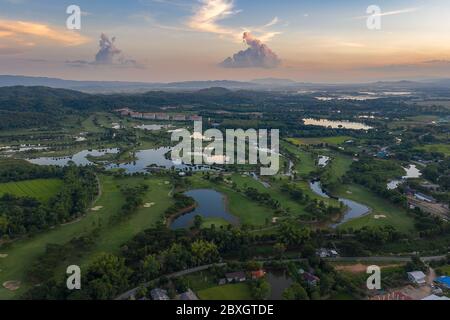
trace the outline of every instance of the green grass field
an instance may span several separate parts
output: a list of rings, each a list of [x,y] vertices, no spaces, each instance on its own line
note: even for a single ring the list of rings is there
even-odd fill
[[[339,196],[353,200],[366,205],[372,209],[372,213],[363,217],[351,220],[340,226],[339,228],[350,228],[359,229],[365,226],[381,226],[390,225],[403,232],[409,232],[414,230],[414,223],[413,218],[409,217],[404,209],[394,206],[386,200],[379,197],[361,186],[355,185],[343,185],[340,189]],[[378,215],[378,219],[374,218]]]
[[[306,138],[292,138],[286,139],[290,142],[296,145],[313,145],[322,144],[339,145],[344,143],[349,140],[352,140],[353,138],[349,136],[334,136],[332,137],[328,137]]]
[[[197,293],[200,299],[205,300],[252,300],[251,292],[248,284],[242,283],[240,284],[231,284],[220,286],[218,286],[198,291]]]
[[[425,150],[423,151],[429,152],[442,153],[446,155],[446,156],[450,156],[450,144],[432,144],[430,145],[426,145],[422,147],[418,148],[421,150]]]
[[[282,143],[283,148],[285,148],[296,157],[295,162],[294,170],[298,172],[298,174],[303,175],[307,175],[313,171],[317,169],[316,160],[313,154],[304,150],[301,148],[291,144],[287,143]]]
[[[52,197],[57,193],[62,185],[62,180],[58,179],[37,179],[33,180],[29,180],[16,182],[0,183],[0,196],[6,193],[15,195],[21,197],[32,197],[44,202],[48,201]]]
[[[6,254],[6,258],[0,258],[0,300],[16,298],[29,287],[24,282],[24,277],[27,269],[35,259],[45,252],[46,245],[50,243],[57,244],[64,244],[76,237],[88,234],[101,222],[101,228],[92,250],[87,254],[70,259],[69,264],[85,265],[101,252],[108,252],[117,253],[124,243],[140,232],[151,227],[154,223],[163,218],[164,212],[172,203],[172,198],[168,195],[172,187],[163,178],[153,178],[145,180],[141,177],[122,178],[118,179],[108,176],[101,176],[102,195],[95,205],[102,208],[97,211],[89,211],[87,215],[80,220],[37,235],[30,239],[19,240],[13,243],[10,248],[0,249],[0,254]],[[150,188],[144,199],[144,203],[155,203],[150,208],[141,208],[124,221],[117,224],[109,224],[110,218],[116,214],[124,202],[119,186],[136,184],[142,182],[148,184]],[[22,282],[22,286],[18,291],[12,292],[5,289],[1,284],[11,280],[17,280]],[[65,270],[61,270],[61,277],[65,274]]]

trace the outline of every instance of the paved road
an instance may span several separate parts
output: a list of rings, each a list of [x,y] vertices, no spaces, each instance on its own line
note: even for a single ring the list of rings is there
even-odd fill
[[[214,266],[222,266],[227,265],[224,263],[221,263],[217,264],[211,264],[185,270],[171,274],[166,276],[168,278],[175,278],[184,276],[190,274],[206,270]],[[137,291],[140,287],[136,287],[127,292],[123,293],[123,294],[116,298],[116,300],[127,300],[131,298],[133,296],[135,296]],[[149,287],[151,283],[149,282],[150,283],[145,283],[141,286],[148,287]],[[158,277],[158,279],[157,279],[151,282],[158,281],[159,279]]]
[[[397,256],[385,256],[377,257],[374,256],[370,257],[348,257],[326,258],[323,259],[332,262],[362,262],[360,261],[369,262],[407,262],[411,261],[411,257],[405,256],[401,257]],[[202,271],[206,270],[214,266],[223,266],[227,263],[221,263],[219,264],[213,264],[201,266],[185,270],[168,275],[167,278],[175,278]],[[137,287],[132,289],[116,298],[116,300],[127,300],[136,295],[137,290],[141,287]],[[424,262],[428,262],[441,260],[446,258],[446,255],[439,256],[423,257],[420,259]],[[291,259],[275,260],[278,262],[303,262],[308,259],[296,258],[298,259]],[[257,260],[260,262],[266,262],[273,261],[273,259],[269,259],[265,260]],[[149,287],[151,283],[146,283],[142,285],[145,287]],[[159,280],[157,279],[151,282]]]

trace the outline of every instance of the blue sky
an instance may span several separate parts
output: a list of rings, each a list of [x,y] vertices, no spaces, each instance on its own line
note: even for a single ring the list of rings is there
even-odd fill
[[[73,0],[69,1],[53,0],[0,0],[0,73],[53,76],[77,79],[106,79],[152,81],[167,81],[217,79],[230,79],[247,80],[260,77],[280,77],[306,81],[329,82],[348,82],[410,78],[446,77],[450,69],[450,2],[442,0],[342,0],[338,1],[284,0],[273,1],[241,0]],[[66,7],[72,4],[80,5],[82,12],[82,29],[76,32],[65,29]],[[369,30],[366,25],[366,8],[375,3],[381,8],[381,30]],[[101,33],[105,33],[103,47],[98,47]],[[248,32],[251,36],[243,40],[243,32]],[[228,57],[232,63],[221,64]]]

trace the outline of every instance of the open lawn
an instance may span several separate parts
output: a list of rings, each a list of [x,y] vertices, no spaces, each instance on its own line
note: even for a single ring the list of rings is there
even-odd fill
[[[172,199],[169,195],[171,185],[166,185],[164,179],[160,178],[145,179],[141,177],[115,178],[108,176],[101,176],[102,196],[94,205],[99,210],[90,212],[80,220],[37,235],[30,239],[17,240],[8,248],[0,248],[0,253],[8,256],[0,259],[0,285],[6,281],[17,280],[22,282],[21,289],[12,292],[0,286],[0,300],[16,298],[28,288],[24,281],[24,277],[27,269],[35,259],[45,252],[46,245],[50,243],[63,244],[76,237],[88,234],[97,226],[101,225],[99,234],[91,251],[80,257],[75,257],[68,263],[83,266],[99,253],[104,252],[116,253],[124,243],[140,232],[151,227],[157,221],[163,218],[164,212],[172,203]],[[148,184],[150,188],[143,201],[147,203],[155,203],[149,208],[143,207],[122,222],[110,224],[110,218],[117,214],[124,202],[119,186],[138,184],[142,182]],[[65,271],[61,270],[63,276]]]
[[[307,175],[313,171],[317,169],[315,156],[311,153],[304,150],[300,147],[287,143],[282,143],[282,146],[295,156],[294,163],[294,170],[298,172],[298,174],[303,175]]]
[[[213,287],[211,288],[198,291],[197,293],[200,299],[205,300],[252,300],[251,292],[248,284],[244,283],[239,284],[231,284],[220,286]]]
[[[349,140],[352,140],[353,138],[349,136],[335,136],[333,137],[328,137],[306,138],[292,138],[286,139],[290,142],[296,145],[315,145],[322,144],[339,145],[344,143]]]
[[[367,226],[381,226],[390,225],[394,227],[398,230],[406,233],[414,230],[414,223],[413,218],[409,217],[404,209],[394,206],[386,200],[379,197],[363,187],[358,185],[342,185],[339,190],[338,195],[342,197],[350,199],[369,206],[372,210],[371,214],[355,219],[349,221],[339,227],[340,228],[350,228],[358,229]]]
[[[450,156],[450,144],[429,144],[431,145],[426,145],[418,149],[423,150],[427,152],[440,153],[442,153],[446,155],[446,156]]]
[[[0,183],[0,197],[4,194],[12,194],[21,197],[32,197],[44,202],[48,201],[52,197],[57,193],[62,185],[62,180],[58,179],[36,179],[30,180],[16,182]]]

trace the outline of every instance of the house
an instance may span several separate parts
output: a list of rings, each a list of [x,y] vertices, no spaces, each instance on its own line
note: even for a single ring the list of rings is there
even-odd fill
[[[427,189],[427,190],[435,192],[439,190],[440,188],[440,186],[436,184],[426,183],[424,183],[420,185],[423,188]]]
[[[202,121],[203,118],[200,116],[197,115],[193,115],[189,117],[189,120],[194,121]]]
[[[156,116],[155,113],[143,113],[143,119],[151,120],[155,120]]]
[[[224,275],[229,283],[234,282],[244,282],[247,280],[246,275],[244,272],[235,272],[231,273],[228,273]]]
[[[412,272],[409,272],[407,273],[408,277],[409,280],[413,283],[420,286],[426,284],[426,275],[421,271],[416,271]]]
[[[414,197],[419,200],[422,201],[428,202],[429,203],[433,203],[437,201],[433,198],[434,197],[428,196],[419,192],[418,192],[414,194]]]
[[[432,294],[432,295],[426,297],[420,300],[426,300],[441,301],[445,301],[450,300],[450,298],[444,296],[442,297]]]
[[[312,287],[317,286],[317,285],[320,280],[320,278],[312,274],[313,273],[306,272],[302,269],[300,269],[299,272],[301,275],[303,279],[308,285]]]
[[[177,121],[186,121],[186,116],[182,114],[175,114],[174,116],[173,114],[172,120]]]
[[[266,273],[264,270],[260,269],[261,270],[253,271],[251,272],[251,276],[253,280],[260,279],[265,277]]]
[[[150,294],[153,300],[170,300],[169,296],[168,295],[167,291],[162,289],[157,288],[152,290],[151,290]]]
[[[170,120],[170,116],[168,114],[162,113],[157,113],[155,114],[156,120]]]
[[[443,276],[436,278],[434,281],[438,286],[444,289],[450,290],[450,276]]]
[[[190,289],[187,292],[180,294],[179,299],[181,300],[190,301],[194,301],[199,300],[199,299],[194,292]]]
[[[331,249],[321,248],[316,251],[316,255],[321,258],[327,258],[329,257],[334,258],[339,256],[338,252],[335,250]]]
[[[412,298],[399,291],[396,291],[388,293],[382,295],[378,295],[371,298],[370,300],[375,300],[394,301],[402,301],[413,300]]]

